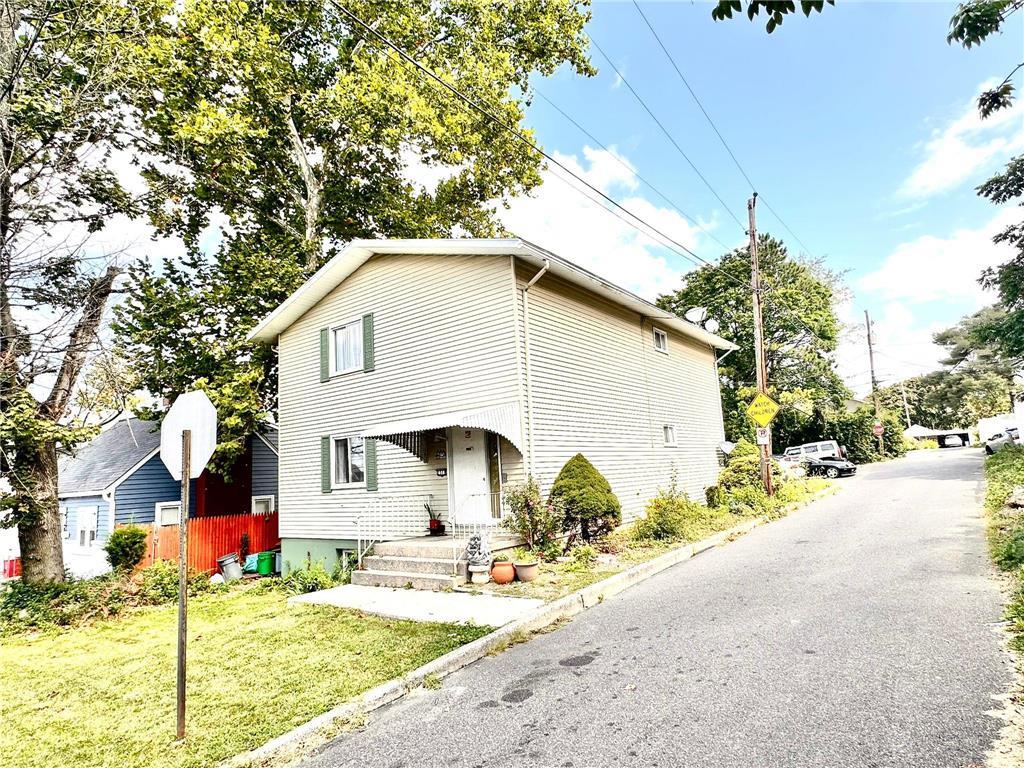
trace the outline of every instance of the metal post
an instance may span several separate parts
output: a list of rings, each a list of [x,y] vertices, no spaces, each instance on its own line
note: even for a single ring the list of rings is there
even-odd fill
[[[757,247],[755,213],[757,193],[755,192],[748,202],[749,238],[749,250],[751,261],[751,272],[756,380],[758,393],[767,394],[767,368],[763,343],[762,292]],[[761,479],[766,492],[769,496],[773,495],[771,472],[771,437],[769,432],[769,444],[759,446]]]
[[[179,586],[178,609],[177,658],[177,709],[176,738],[181,741],[185,736],[186,691],[187,612],[187,531],[188,521],[191,466],[191,430],[182,430],[182,460],[181,505],[179,521]]]

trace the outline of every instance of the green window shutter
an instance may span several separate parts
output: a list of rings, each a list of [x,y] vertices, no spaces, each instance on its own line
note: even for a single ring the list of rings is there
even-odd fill
[[[374,370],[374,332],[373,313],[363,315],[362,319],[363,341],[363,365],[364,371],[370,371]]]
[[[366,491],[378,491],[377,455],[376,440],[367,438],[364,442],[365,472],[366,486]]]
[[[325,328],[320,330],[320,378],[321,382],[326,382],[330,378],[329,361],[329,329]]]
[[[321,489],[323,493],[330,493],[332,489],[331,466],[331,439],[328,435],[321,437]]]

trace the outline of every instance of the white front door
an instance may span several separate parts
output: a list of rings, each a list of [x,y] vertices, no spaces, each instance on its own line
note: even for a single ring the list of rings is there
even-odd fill
[[[449,432],[449,470],[451,477],[452,512],[457,524],[486,523],[491,521],[491,507],[486,434],[485,430],[475,429],[451,428]]]

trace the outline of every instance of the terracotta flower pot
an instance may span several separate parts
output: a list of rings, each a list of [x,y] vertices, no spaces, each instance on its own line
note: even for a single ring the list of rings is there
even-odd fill
[[[539,562],[534,562],[530,563],[515,563],[515,574],[519,581],[528,582],[535,580],[539,574]]]
[[[515,579],[516,573],[514,565],[510,562],[495,562],[491,570],[491,578],[497,584],[506,584],[510,583]]]

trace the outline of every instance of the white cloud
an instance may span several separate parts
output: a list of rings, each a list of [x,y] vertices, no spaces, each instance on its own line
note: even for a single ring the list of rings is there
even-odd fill
[[[601,204],[589,200],[569,186],[584,189],[592,198],[596,196],[558,168],[550,167],[543,172],[543,184],[531,196],[510,199],[508,210],[500,210],[499,215],[505,227],[518,236],[536,243],[648,299],[678,287],[681,278],[693,265],[677,256],[666,256],[666,250],[628,224],[601,208]],[[584,146],[581,160],[575,155],[552,154],[565,166],[677,241],[694,250],[698,249],[703,233],[674,210],[657,206],[636,194],[637,180],[629,162],[615,153],[629,167],[624,167],[608,152]],[[702,222],[706,230],[711,226]]]
[[[927,197],[953,188],[966,180],[975,178],[994,159],[1005,156],[1024,148],[1024,101],[1018,100],[1013,107],[1002,110],[983,120],[978,114],[976,95],[956,119],[943,128],[934,130],[931,137],[921,145],[924,157],[901,186],[900,193],[909,197]],[[992,87],[993,83],[984,83],[978,92]]]
[[[943,349],[932,342],[933,334],[956,323],[962,316],[992,302],[996,296],[983,290],[977,281],[983,269],[1003,262],[1013,254],[1012,248],[992,243],[993,234],[1020,218],[1019,208],[1000,209],[987,223],[975,229],[959,229],[947,237],[922,236],[897,246],[877,269],[855,281],[854,288],[861,298],[880,308],[872,314],[876,359],[876,373],[881,383],[891,383],[937,369],[945,354]],[[837,355],[840,373],[851,388],[862,396],[870,391],[868,356],[863,311],[847,303],[840,308],[840,318],[849,330],[840,345]]]
[[[991,297],[984,292],[977,281],[983,269],[1008,260],[1014,251],[1008,245],[996,245],[991,239],[994,234],[1020,218],[1019,208],[1003,208],[987,223],[978,229],[959,229],[947,238],[925,235],[900,245],[883,261],[881,267],[857,280],[856,286],[861,290],[873,293],[886,300],[900,300],[913,304],[935,301],[966,301],[979,305]]]

